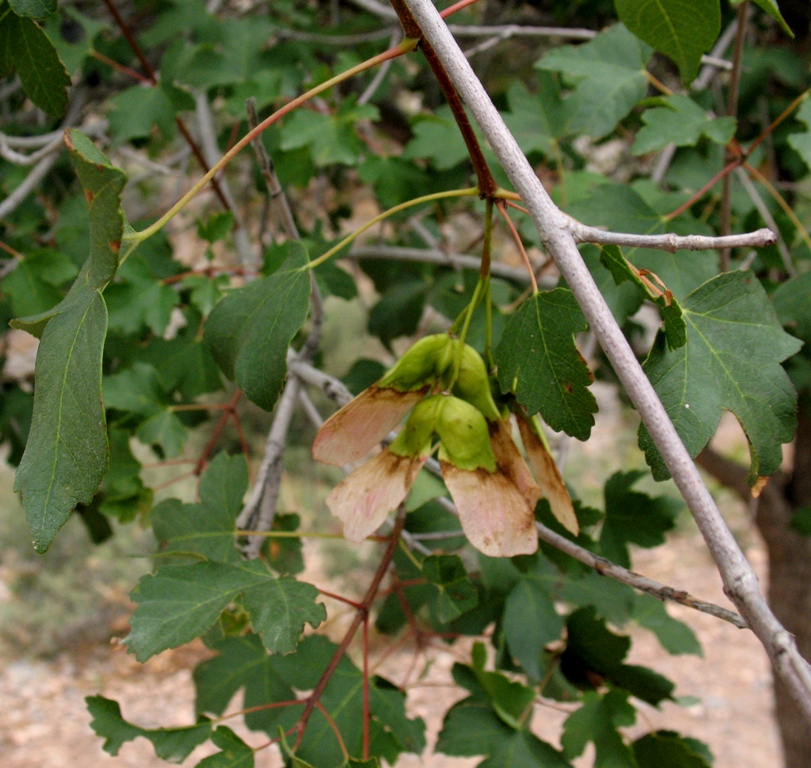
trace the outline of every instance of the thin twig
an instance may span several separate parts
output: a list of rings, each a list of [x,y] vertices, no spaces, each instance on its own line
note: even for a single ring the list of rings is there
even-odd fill
[[[738,106],[738,93],[742,66],[743,52],[748,16],[750,8],[749,0],[743,0],[739,7],[737,17],[737,24],[733,54],[733,67],[729,83],[727,105],[727,115],[736,119]],[[722,187],[720,232],[723,237],[731,233],[732,192],[732,174],[724,176]],[[728,271],[730,259],[730,249],[725,247],[719,250],[719,271],[723,272]],[[736,156],[728,144],[725,156],[726,164]]]
[[[538,522],[537,526],[540,539],[597,571],[601,575],[608,576],[635,589],[653,596],[660,600],[674,602],[726,621],[741,629],[749,628],[746,620],[738,614],[715,604],[696,598],[684,591],[662,584],[616,564],[581,547]]]
[[[265,146],[261,135],[256,135],[251,143],[266,184],[271,202],[277,207],[282,225],[288,239],[299,240],[300,236],[288,199],[279,181],[274,164]],[[246,102],[246,110],[248,117],[248,122],[251,129],[255,129],[259,123],[255,98],[251,97]]]
[[[478,270],[480,265],[480,257],[451,253],[436,249],[428,249],[393,246],[359,246],[352,249],[344,258],[357,259],[383,259],[432,264],[474,270]],[[493,261],[491,265],[491,276],[502,278],[522,285],[529,284],[529,276],[526,269],[513,267]],[[550,280],[547,287],[552,287],[557,281]]]
[[[776,244],[784,265],[786,271],[789,276],[795,276],[797,272],[792,260],[789,250],[771,213],[743,168],[737,168],[735,172],[736,176],[763,219],[768,226],[777,234]]]
[[[588,226],[570,218],[568,227],[576,242],[611,244],[630,247],[651,248],[674,253],[678,250],[698,250],[740,247],[761,247],[774,244],[778,239],[774,231],[764,228],[748,233],[718,237],[692,235],[682,236],[671,233],[659,235],[645,235],[611,232]]]
[[[58,132],[58,134],[48,143],[37,150],[27,154],[21,153],[14,150],[10,147],[4,134],[0,133],[0,156],[8,162],[20,166],[29,166],[34,165],[50,154],[60,151],[63,146],[64,137],[63,132]]]
[[[272,527],[279,495],[283,468],[283,458],[288,430],[301,384],[297,377],[291,376],[287,381],[275,408],[273,422],[266,441],[264,456],[249,498],[237,518],[236,527],[243,530],[266,531]],[[249,537],[241,549],[246,560],[258,557],[263,541],[260,537]]]
[[[387,76],[392,64],[392,60],[388,60],[381,65],[374,77],[358,99],[357,104],[362,105],[367,104],[374,95]],[[398,29],[391,36],[388,47],[392,47],[398,43],[402,36],[402,31]]]
[[[695,597],[686,592],[661,583],[625,568],[580,546],[542,524],[536,523],[539,537],[548,544],[595,570],[599,573],[638,590],[651,595],[664,602],[674,602],[715,617],[728,622],[739,628],[747,628],[748,624],[742,616],[715,604]],[[453,532],[448,531],[437,534],[413,534],[412,537],[421,540],[457,537],[463,535],[461,531]],[[436,499],[444,509],[457,517],[458,511],[450,499],[444,497]]]
[[[232,230],[235,247],[240,264],[245,267],[255,266],[257,262],[244,222],[235,202],[227,180],[223,174],[219,177],[211,180],[218,183],[226,209],[231,211],[235,224]],[[197,121],[200,137],[200,142],[206,166],[210,168],[217,162],[221,154],[217,145],[212,113],[206,92],[200,92],[195,96]]]

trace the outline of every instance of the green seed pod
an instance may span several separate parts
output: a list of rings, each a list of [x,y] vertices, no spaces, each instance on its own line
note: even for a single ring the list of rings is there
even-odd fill
[[[441,442],[439,455],[441,459],[449,462],[459,469],[467,471],[474,471],[481,468],[492,474],[496,472],[497,466],[491,445],[488,424],[480,410],[469,403],[454,396],[439,396],[442,400],[434,428],[439,435]]]
[[[436,430],[435,426],[442,406],[443,396],[432,396],[424,399],[415,406],[408,418],[403,428],[389,447],[389,451],[399,456],[413,457],[430,451],[432,436]]]
[[[501,417],[491,393],[489,377],[482,357],[474,348],[468,345],[464,345],[457,377],[452,390],[453,394],[474,406],[490,421],[496,421]]]
[[[378,387],[392,389],[402,392],[413,391],[435,381],[438,375],[437,369],[440,358],[444,349],[453,343],[451,339],[447,334],[436,334],[425,337],[414,344],[395,365],[378,383]]]

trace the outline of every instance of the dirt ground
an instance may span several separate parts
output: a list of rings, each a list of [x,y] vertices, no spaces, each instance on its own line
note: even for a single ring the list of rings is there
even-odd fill
[[[83,697],[100,694],[118,701],[125,719],[147,728],[190,724],[193,717],[192,669],[207,653],[200,643],[162,653],[141,666],[117,644],[86,643],[47,660],[22,656],[0,661],[0,768],[153,768],[168,765],[154,756],[151,745],[144,738],[125,744],[116,759],[103,752],[101,740],[91,731]],[[631,630],[635,640],[629,662],[650,666],[676,682],[675,696],[701,700],[686,707],[666,702],[660,710],[642,703],[638,723],[626,731],[631,738],[662,727],[707,742],[715,757],[715,768],[776,768],[781,764],[779,743],[772,717],[771,674],[766,655],[751,633],[682,606],[670,605],[670,612],[693,627],[702,645],[705,656],[669,656],[649,631]],[[634,551],[634,567],[638,572],[696,596],[732,608],[722,591],[719,576],[695,527],[687,521],[664,547]],[[465,693],[449,684],[454,650],[444,649],[417,686],[409,686],[407,705],[411,714],[423,717],[429,726],[429,748],[423,757],[403,756],[397,768],[473,768],[482,758],[463,759],[431,754],[445,711]],[[627,465],[626,447],[635,443],[634,431],[617,427],[622,420],[616,403],[601,399],[601,417],[592,440],[576,449],[586,454],[568,456],[566,475],[579,478],[578,487],[601,488],[604,477],[595,476],[601,455]],[[735,534],[763,581],[765,569],[764,553],[742,509],[721,504]],[[560,728],[568,713],[554,706],[538,707],[532,728],[550,743],[559,744]],[[399,684],[404,680],[412,657],[407,647],[374,670]],[[274,748],[257,753],[256,768],[279,768],[282,762]],[[215,749],[206,745],[197,749],[183,765],[193,766]],[[127,634],[126,620],[121,614],[109,626],[112,636]],[[727,448],[741,438],[739,428],[729,424]],[[241,733],[249,744],[258,745],[266,740],[263,734]],[[574,764],[582,768],[593,765],[593,754],[588,751]],[[327,574],[308,574],[318,584],[329,580]],[[347,608],[329,603],[330,616]],[[587,503],[599,503],[599,499],[584,498]]]
[[[112,646],[86,646],[48,660],[19,658],[7,662],[0,672],[0,749],[3,768],[43,768],[57,765],[86,768],[149,768],[166,764],[154,757],[151,746],[143,738],[125,745],[116,759],[102,752],[101,741],[91,732],[83,697],[100,693],[119,702],[125,717],[145,727],[188,724],[192,716],[193,694],[190,671],[206,652],[196,644],[162,654],[141,666],[121,648]],[[717,768],[779,766],[779,748],[771,715],[770,670],[764,654],[750,633],[677,605],[671,611],[693,627],[704,647],[704,658],[668,656],[650,633],[638,631],[631,662],[651,665],[677,683],[676,695],[700,697],[701,702],[685,707],[666,703],[661,710],[644,706],[639,723],[628,732],[632,737],[653,728],[669,728],[700,739],[711,745]],[[641,572],[706,599],[726,605],[714,567],[697,536],[689,533],[679,536],[672,546],[636,553],[635,566]],[[452,657],[439,658],[422,684],[409,691],[409,710],[428,721],[434,739],[444,712],[460,693],[446,685]],[[539,733],[555,743],[565,714],[551,707],[539,711],[533,724]],[[422,760],[409,756],[399,763],[402,768],[424,765],[439,768],[467,768],[478,761],[427,754]],[[406,657],[394,657],[380,670],[396,681],[402,672]],[[257,756],[257,768],[275,768],[281,764],[276,754],[266,750]],[[747,553],[761,572],[764,558],[760,549],[750,545]],[[193,766],[207,753],[201,746],[183,765]],[[254,733],[248,737],[251,743],[261,743]],[[588,753],[579,764],[591,765]]]

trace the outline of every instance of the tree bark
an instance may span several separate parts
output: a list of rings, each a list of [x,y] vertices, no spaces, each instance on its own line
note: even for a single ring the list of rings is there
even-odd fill
[[[791,518],[800,507],[811,507],[811,404],[807,397],[801,399],[793,467],[789,474],[777,473],[764,489],[758,501],[755,521],[767,549],[769,572],[768,599],[773,612],[787,630],[794,635],[800,653],[807,659],[811,659],[811,538],[801,535],[790,526]],[[785,768],[811,768],[811,729],[778,677],[773,675],[775,715],[782,742]],[[699,456],[698,463],[710,474],[746,501],[751,498],[746,481],[746,469],[708,449]]]

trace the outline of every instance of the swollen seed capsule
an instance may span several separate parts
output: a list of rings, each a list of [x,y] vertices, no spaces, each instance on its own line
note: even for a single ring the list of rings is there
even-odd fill
[[[414,407],[403,428],[389,447],[390,451],[396,455],[413,457],[430,451],[431,439],[436,430],[435,426],[438,418],[443,398],[442,396],[430,396],[422,400]]]
[[[489,379],[483,359],[473,347],[465,345],[463,351],[456,381],[452,389],[453,394],[474,406],[490,421],[498,421],[500,415],[492,396]]]
[[[437,415],[435,430],[440,438],[440,458],[453,464],[456,468],[467,471],[474,471],[481,468],[492,474],[497,470],[495,457],[492,450],[487,422],[478,408],[458,398],[446,395],[441,397],[441,407]]]
[[[435,381],[438,375],[437,368],[444,349],[453,342],[447,334],[436,334],[425,337],[414,344],[395,365],[378,383],[379,388],[388,388],[403,392],[419,389],[427,383]]]

